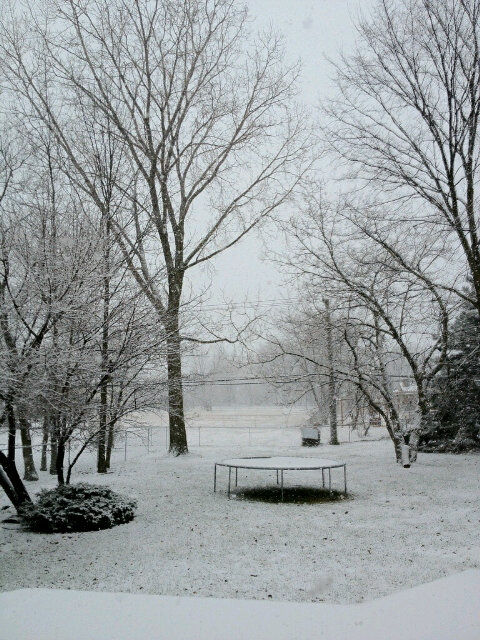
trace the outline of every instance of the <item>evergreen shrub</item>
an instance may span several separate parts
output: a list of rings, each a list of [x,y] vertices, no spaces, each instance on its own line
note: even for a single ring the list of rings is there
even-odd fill
[[[450,345],[446,357],[444,366],[437,375],[430,390],[430,404],[432,411],[431,423],[420,438],[419,450],[427,452],[448,452],[457,453],[480,449],[480,323],[477,309],[466,303],[452,324],[450,330]]]
[[[39,492],[37,502],[25,505],[21,514],[24,525],[34,531],[46,533],[61,532],[80,532],[112,528],[113,526],[129,522],[133,519],[137,505],[135,501],[119,495],[107,487],[82,483],[71,485],[61,485],[52,490],[43,490]]]

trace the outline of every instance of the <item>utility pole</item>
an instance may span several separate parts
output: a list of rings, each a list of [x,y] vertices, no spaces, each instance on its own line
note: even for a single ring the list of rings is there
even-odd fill
[[[336,385],[333,348],[333,341],[332,320],[330,310],[330,301],[324,297],[326,329],[327,350],[328,372],[328,387],[329,405],[330,427],[330,444],[334,445],[338,445],[337,412]]]

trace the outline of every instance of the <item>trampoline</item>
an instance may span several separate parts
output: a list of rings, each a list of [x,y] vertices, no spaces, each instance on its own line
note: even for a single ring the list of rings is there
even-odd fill
[[[343,468],[344,486],[344,494],[347,495],[346,463],[327,459],[308,457],[249,457],[245,458],[235,458],[214,463],[214,492],[216,492],[217,486],[217,467],[228,467],[228,489],[227,494],[230,498],[232,479],[232,470],[235,469],[235,487],[238,487],[238,469],[246,469],[276,471],[276,479],[281,489],[281,499],[284,500],[284,471],[308,471],[317,470],[321,471],[322,477],[322,487],[325,488],[325,474],[328,473],[328,488],[330,495],[332,492],[332,469]]]

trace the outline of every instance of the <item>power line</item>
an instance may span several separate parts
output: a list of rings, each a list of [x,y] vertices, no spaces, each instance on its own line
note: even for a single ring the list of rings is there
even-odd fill
[[[197,310],[216,310],[246,308],[258,308],[259,306],[274,307],[282,307],[289,304],[298,304],[298,298],[276,298],[278,299],[256,300],[257,301],[247,300],[240,302],[201,304],[193,307]],[[187,306],[190,303],[186,303]]]
[[[183,386],[195,386],[220,385],[232,385],[267,384],[271,383],[278,384],[288,384],[304,382],[316,377],[328,378],[328,373],[313,373],[300,376],[296,376],[292,374],[287,374],[280,376],[252,376],[240,378],[201,379],[183,379]],[[411,380],[411,377],[407,375],[393,374],[388,378],[403,380]],[[376,377],[381,377],[379,373]]]

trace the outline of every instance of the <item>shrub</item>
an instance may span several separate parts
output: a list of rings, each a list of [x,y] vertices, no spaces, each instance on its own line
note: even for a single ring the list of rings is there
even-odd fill
[[[135,501],[126,498],[116,493],[107,487],[82,483],[72,485],[62,485],[52,490],[42,490],[38,495],[37,503],[25,505],[21,514],[23,522],[28,528],[35,531],[47,533],[56,532],[77,532],[106,529],[132,520],[137,506]]]

